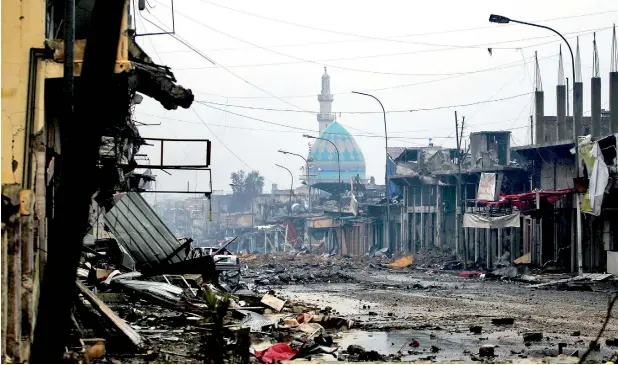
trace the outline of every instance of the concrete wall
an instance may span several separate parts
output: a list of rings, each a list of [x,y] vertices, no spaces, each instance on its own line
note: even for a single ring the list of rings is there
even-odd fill
[[[573,85],[573,96],[574,112],[577,135],[579,136],[586,135],[584,130],[583,111],[583,82],[575,82]]]
[[[557,160],[555,161],[546,161],[543,165],[541,171],[540,188],[544,190],[564,189],[573,187],[573,183],[572,179],[576,176],[576,172],[571,160]],[[554,184],[554,175],[555,177],[555,187]]]
[[[591,133],[593,137],[601,136],[601,79],[593,77],[591,80]]]
[[[545,131],[544,108],[544,93],[541,91],[536,91],[535,94],[535,140],[534,140],[536,144],[543,143],[545,142]]]
[[[572,136],[567,135],[566,116],[566,85],[557,85],[556,90],[556,98],[557,102],[556,104],[557,110],[556,114],[557,116],[558,136],[558,140],[564,140],[572,138]]]
[[[609,106],[611,118],[611,133],[618,133],[618,72],[609,72]]]

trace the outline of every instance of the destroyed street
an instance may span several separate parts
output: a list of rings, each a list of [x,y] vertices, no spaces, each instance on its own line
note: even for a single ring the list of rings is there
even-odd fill
[[[383,253],[374,257],[342,258],[326,254],[318,255],[300,252],[275,255],[242,254],[242,276],[231,293],[226,283],[204,285],[203,289],[188,276],[163,275],[163,281],[175,282],[178,286],[160,282],[138,280],[137,274],[110,275],[94,287],[103,290],[95,296],[81,284],[82,300],[76,304],[76,323],[78,331],[98,331],[97,335],[107,337],[107,361],[187,363],[209,361],[256,362],[327,363],[336,361],[359,362],[468,362],[472,361],[574,363],[595,343],[587,358],[591,362],[606,362],[616,357],[618,322],[611,320],[599,342],[594,342],[606,318],[608,301],[618,285],[611,275],[590,275],[580,278],[556,274],[542,274],[513,266],[491,271],[464,270],[459,262],[435,263],[440,256],[409,255],[394,259]],[[92,328],[93,318],[101,315],[106,318],[103,323],[120,319],[128,325],[99,325]],[[88,357],[93,345],[76,345],[75,358]],[[216,352],[207,346],[220,340],[221,350]],[[229,298],[229,307],[218,313],[217,309]],[[107,307],[113,311],[111,316],[100,308]]]
[[[2,0],[1,187],[0,363],[159,364],[469,363],[618,364],[618,40],[614,0],[433,1],[137,0]]]

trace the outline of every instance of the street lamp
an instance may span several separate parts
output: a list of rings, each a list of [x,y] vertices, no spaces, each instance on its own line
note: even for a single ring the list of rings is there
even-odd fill
[[[306,183],[308,188],[309,206],[309,211],[311,211],[311,186],[309,180],[309,167],[308,162],[310,161],[303,156],[302,155],[279,149],[278,152],[283,154],[287,154],[297,156],[301,158],[305,161],[306,179]]]
[[[380,105],[382,109],[383,113],[384,126],[385,134],[385,152],[386,156],[385,173],[385,184],[386,206],[386,220],[385,241],[389,248],[390,246],[390,211],[389,213],[390,207],[389,201],[390,199],[389,185],[388,174],[388,164],[389,160],[388,153],[388,138],[387,129],[386,114],[383,105],[380,100],[376,97],[370,94],[354,91],[351,92],[353,93],[370,97],[376,100]]]
[[[293,190],[293,180],[294,180],[292,172],[287,168],[281,165],[277,164],[274,165],[288,171],[291,177],[291,186],[290,190],[289,207],[289,213],[291,213],[291,209]]]
[[[339,151],[335,143],[325,138],[317,137],[305,134],[302,136],[306,138],[313,139],[322,140],[328,142],[333,145],[337,154],[338,174],[338,181],[339,185],[338,190],[339,197],[338,201],[338,205],[339,215],[341,215],[341,189],[342,191],[341,182],[341,177],[340,160],[340,156]]]
[[[501,15],[491,14],[488,20],[493,23],[504,24],[511,22],[546,29],[551,31],[561,37],[566,44],[570,52],[572,68],[572,77],[574,84],[576,80],[575,73],[575,63],[572,49],[569,43],[563,35],[554,29],[543,25],[536,24],[515,20]],[[576,193],[577,228],[578,271],[579,275],[583,274],[582,240],[581,227],[581,215],[580,198],[578,193]],[[579,123],[579,113],[577,104],[574,101],[573,106],[573,136],[575,148],[576,175],[579,179],[579,159],[578,132],[576,127]],[[573,101],[574,99],[575,88],[573,88]]]

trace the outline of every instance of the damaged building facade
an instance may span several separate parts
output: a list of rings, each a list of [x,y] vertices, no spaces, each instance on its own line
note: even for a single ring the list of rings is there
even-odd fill
[[[54,341],[63,341],[65,325],[54,326],[61,321],[69,322],[67,302],[62,299],[52,306],[50,295],[55,289],[58,297],[75,288],[75,273],[83,239],[90,222],[88,214],[99,207],[107,211],[114,206],[114,195],[120,191],[138,190],[151,176],[137,170],[136,154],[143,143],[132,115],[133,106],[141,101],[141,94],[154,98],[168,109],[187,108],[194,102],[191,91],[179,86],[168,68],[154,63],[135,41],[135,28],[131,21],[134,14],[129,1],[96,2],[83,0],[76,9],[65,9],[65,1],[2,1],[2,50],[4,54],[2,68],[2,337],[2,362],[40,361],[42,357],[57,358],[57,352],[43,354],[45,348],[59,351]],[[57,319],[53,319],[51,306],[58,308]],[[52,333],[57,330],[60,335],[54,340]]]
[[[618,272],[618,245],[615,241],[616,180],[617,176],[616,137],[618,130],[618,85],[617,60],[613,60],[609,77],[609,112],[601,109],[601,84],[597,56],[591,84],[591,116],[583,116],[584,107],[578,45],[577,52],[574,109],[576,115],[568,117],[566,87],[561,56],[559,64],[559,83],[556,87],[556,117],[544,114],[544,94],[537,60],[534,125],[534,143],[526,146],[511,147],[509,131],[471,132],[468,150],[447,149],[434,146],[390,149],[397,170],[389,178],[403,191],[398,197],[405,208],[395,224],[403,223],[404,229],[396,229],[404,245],[390,245],[395,250],[418,252],[424,249],[450,248],[460,258],[493,267],[499,262],[529,263],[539,267],[555,267],[572,272]],[[578,147],[579,163],[576,164],[573,136],[573,124],[579,137]],[[581,216],[577,214],[578,193],[581,203]],[[461,196],[457,192],[457,183],[461,184]],[[614,30],[613,51],[617,48]]]

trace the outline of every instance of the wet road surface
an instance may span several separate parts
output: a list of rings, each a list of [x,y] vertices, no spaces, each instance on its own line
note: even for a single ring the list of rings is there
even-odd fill
[[[278,294],[287,298],[315,304],[322,308],[330,306],[341,315],[355,320],[358,324],[355,329],[335,335],[338,345],[344,348],[352,344],[360,345],[369,350],[375,350],[385,355],[401,353],[403,361],[469,361],[477,356],[479,348],[485,344],[495,345],[496,361],[521,362],[547,357],[553,362],[572,362],[573,358],[557,358],[559,342],[567,344],[562,353],[571,354],[578,350],[581,356],[596,335],[604,320],[610,295],[606,292],[580,292],[534,289],[526,288],[526,284],[461,278],[454,275],[413,270],[409,272],[399,273],[380,271],[367,271],[354,274],[357,283],[292,285],[282,287]],[[599,351],[594,351],[588,359],[593,362],[606,361],[617,349],[605,345],[605,338],[618,338],[618,309],[614,309],[614,318],[608,325]],[[523,332],[543,332],[543,340],[524,342],[522,337]],[[492,318],[511,317],[515,319],[514,325],[500,326],[492,324]],[[481,334],[470,333],[470,326],[482,326]],[[421,347],[415,348],[408,345],[413,340],[417,340]]]

